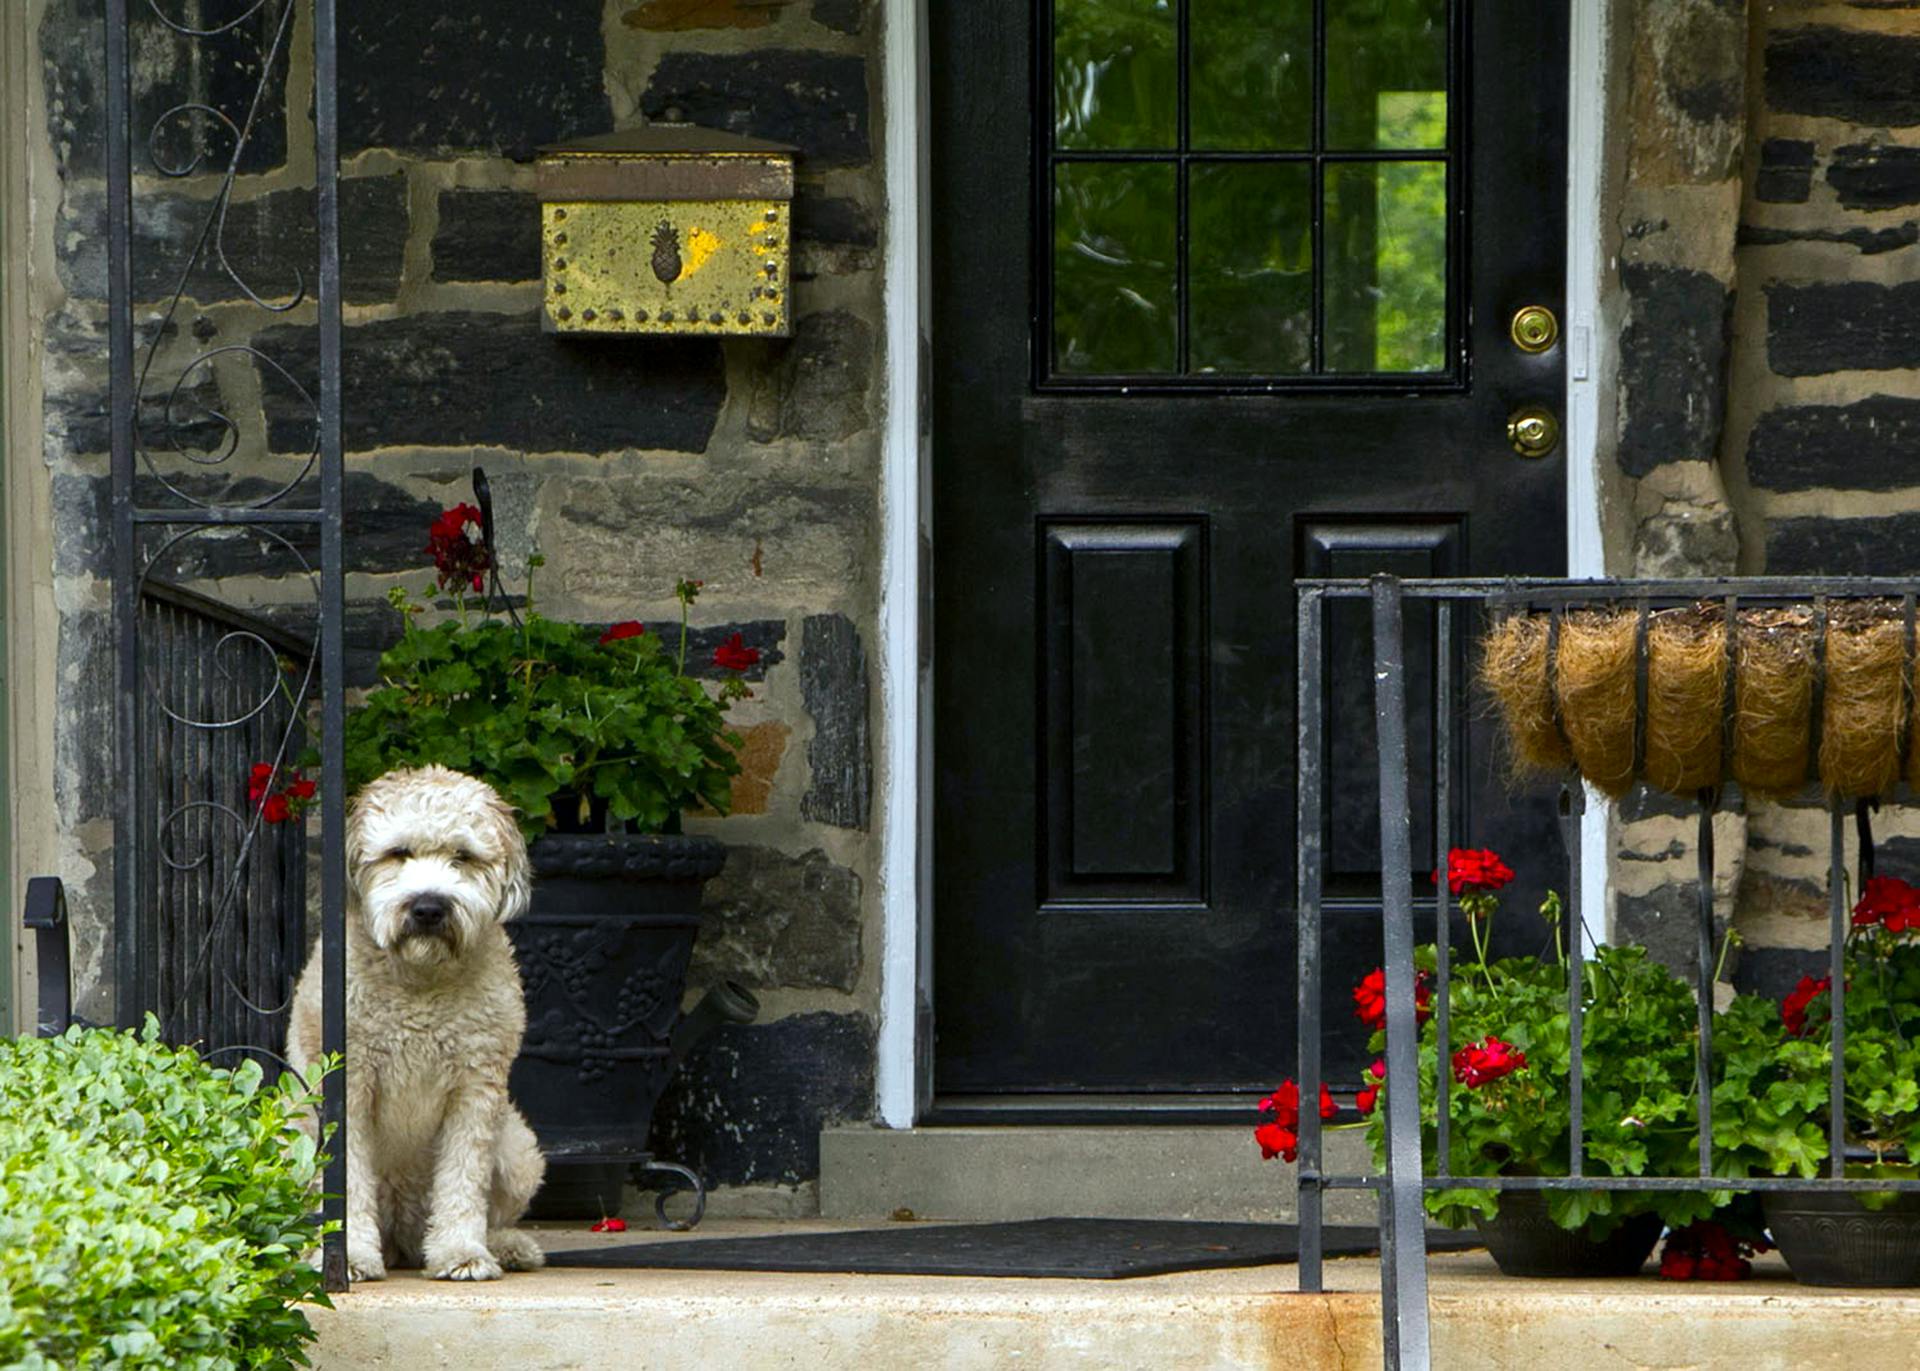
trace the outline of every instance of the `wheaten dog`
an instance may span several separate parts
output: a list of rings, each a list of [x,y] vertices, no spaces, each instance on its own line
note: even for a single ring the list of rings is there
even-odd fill
[[[515,1228],[545,1170],[534,1136],[507,1096],[508,1072],[521,1043],[525,1014],[521,983],[502,923],[525,911],[531,891],[526,848],[508,806],[481,781],[436,766],[391,772],[368,785],[353,802],[347,818],[347,1252],[353,1281],[381,1280],[388,1266],[421,1266],[434,1279],[487,1280],[544,1264],[541,1250],[529,1235]],[[289,1031],[288,1058],[304,1076],[321,1052],[321,970],[317,944],[297,987]]]

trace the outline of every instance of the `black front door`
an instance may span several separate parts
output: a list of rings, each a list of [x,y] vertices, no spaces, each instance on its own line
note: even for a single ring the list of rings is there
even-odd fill
[[[1563,453],[1524,458],[1508,442],[1508,417],[1529,404],[1560,409],[1563,345],[1528,352],[1509,329],[1524,305],[1562,312],[1567,4],[1550,0],[973,0],[931,6],[934,157],[935,1092],[953,1097],[1171,1093],[1223,1096],[1272,1085],[1294,1054],[1295,575],[1560,573],[1564,568]],[[1378,884],[1362,640],[1338,622],[1326,668],[1335,687],[1329,892],[1363,912]],[[1329,999],[1378,960],[1377,922],[1357,917],[1330,931]],[[1485,763],[1461,819],[1481,842],[1503,803]],[[1430,870],[1431,838],[1420,832],[1415,857]]]

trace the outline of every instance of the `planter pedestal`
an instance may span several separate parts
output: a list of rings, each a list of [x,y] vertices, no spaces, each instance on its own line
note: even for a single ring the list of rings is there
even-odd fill
[[[1765,1221],[1774,1243],[1797,1280],[1808,1285],[1851,1287],[1908,1287],[1920,1285],[1920,1194],[1900,1194],[1885,1208],[1869,1211],[1852,1194],[1805,1191],[1768,1191],[1762,1196]]]
[[[1580,1231],[1564,1229],[1550,1219],[1543,1194],[1536,1191],[1503,1191],[1496,1219],[1475,1221],[1501,1273],[1513,1277],[1595,1277],[1635,1275],[1643,1268],[1664,1227],[1657,1215],[1636,1215],[1625,1220],[1604,1239],[1592,1240]]]
[[[599,1218],[618,1212],[621,1185],[634,1166],[673,1173],[695,1190],[695,1223],[705,1200],[699,1177],[677,1164],[654,1161],[647,1147],[653,1111],[677,1063],[700,1033],[724,1020],[749,1021],[758,1007],[744,991],[714,992],[684,1027],[680,1007],[698,926],[701,890],[726,861],[725,845],[706,836],[597,834],[547,834],[529,845],[535,880],[530,912],[508,925],[525,988],[528,1027],[510,1077],[510,1094],[534,1130],[548,1161],[548,1176],[529,1213],[533,1218]]]

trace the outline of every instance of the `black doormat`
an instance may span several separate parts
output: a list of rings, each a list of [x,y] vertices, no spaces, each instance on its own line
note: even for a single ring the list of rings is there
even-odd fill
[[[792,1272],[1116,1279],[1188,1270],[1253,1266],[1297,1261],[1297,1224],[1052,1217],[1041,1220],[970,1224],[911,1223],[875,1229],[738,1238],[665,1239],[598,1248],[549,1251],[550,1267],[627,1267]],[[1331,1225],[1322,1231],[1327,1256],[1365,1256],[1379,1251],[1376,1228]],[[1429,1250],[1458,1251],[1483,1245],[1472,1235],[1442,1230],[1429,1233]]]

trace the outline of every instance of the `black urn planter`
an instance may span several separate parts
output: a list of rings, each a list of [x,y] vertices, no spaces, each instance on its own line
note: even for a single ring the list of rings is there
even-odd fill
[[[1541,1191],[1508,1191],[1501,1193],[1498,1216],[1490,1221],[1476,1216],[1476,1224],[1502,1274],[1521,1277],[1598,1277],[1635,1275],[1642,1269],[1659,1238],[1664,1225],[1656,1214],[1630,1216],[1603,1239],[1594,1240],[1581,1231],[1565,1229],[1551,1220]]]
[[[1869,1211],[1853,1194],[1810,1191],[1765,1191],[1762,1202],[1766,1226],[1776,1247],[1797,1280],[1808,1285],[1850,1287],[1908,1287],[1920,1285],[1920,1194],[1901,1193],[1886,1207]]]
[[[635,1166],[674,1173],[696,1192],[695,1223],[704,1197],[699,1179],[683,1167],[651,1158],[647,1143],[654,1109],[677,1064],[698,1039],[721,1022],[750,1022],[759,1008],[751,995],[731,982],[714,987],[696,1009],[683,1017],[680,1007],[697,930],[702,887],[726,862],[724,844],[704,836],[559,833],[541,837],[528,846],[535,879],[530,910],[508,925],[525,990],[528,1027],[510,1077],[510,1095],[537,1135],[548,1162],[547,1180],[535,1197],[529,1217],[559,1219],[598,1218],[618,1213],[623,1182]]]

